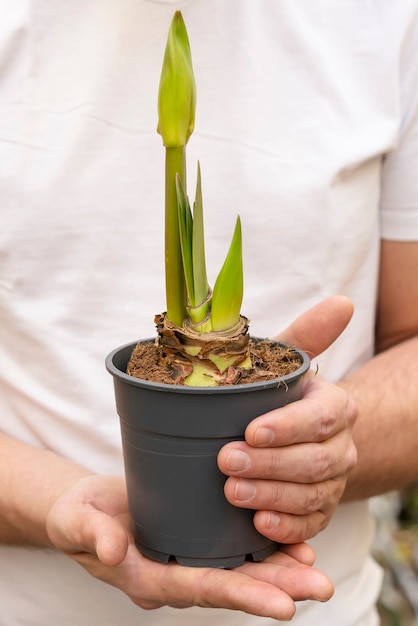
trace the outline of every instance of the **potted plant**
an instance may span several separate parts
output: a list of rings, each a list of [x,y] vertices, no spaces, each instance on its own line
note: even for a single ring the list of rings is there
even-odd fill
[[[217,455],[223,445],[233,440],[243,439],[246,426],[255,417],[300,398],[302,378],[311,365],[308,356],[295,348],[249,336],[247,319],[240,312],[243,294],[243,273],[241,224],[238,216],[229,250],[212,291],[208,284],[205,260],[201,174],[198,166],[195,200],[192,213],[186,190],[186,145],[194,128],[195,86],[188,35],[181,13],[177,11],[170,26],[160,82],[158,131],[162,136],[166,154],[165,197],[166,312],[156,316],[157,338],[134,342],[113,350],[106,359],[107,370],[113,375],[117,411],[120,419],[129,505],[136,545],[144,555],[162,562],[174,558],[181,564],[199,566],[236,567],[247,558],[261,560],[278,549],[274,543],[257,532],[253,524],[253,511],[230,506],[223,493],[224,478],[217,466]]]

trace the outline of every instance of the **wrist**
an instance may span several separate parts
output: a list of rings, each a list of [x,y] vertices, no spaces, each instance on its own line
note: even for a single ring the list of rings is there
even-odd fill
[[[34,448],[1,434],[0,439],[0,469],[2,477],[2,487],[0,491],[0,540],[4,543],[21,544],[52,547],[46,529],[46,520],[51,507],[59,496],[80,478],[93,473],[87,469],[72,462],[50,451]]]

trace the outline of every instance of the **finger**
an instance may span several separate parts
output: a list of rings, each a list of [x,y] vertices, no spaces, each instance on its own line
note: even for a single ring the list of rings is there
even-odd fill
[[[196,575],[194,569],[188,568],[182,568],[180,572],[174,572],[170,582],[173,595],[171,604],[176,603],[183,597],[184,604],[191,601],[187,591],[194,583],[195,589],[193,603],[199,606],[208,607],[224,608],[243,611],[247,613],[282,620],[290,620],[295,614],[295,605],[293,600],[280,586],[275,584],[273,575],[257,576],[248,576],[251,567],[243,570],[226,571],[211,569],[207,569],[199,573],[197,584],[195,579]],[[304,600],[312,589],[301,586],[295,595],[304,594]]]
[[[305,600],[309,598],[324,601],[328,600],[332,595],[334,590],[333,585],[329,578],[322,572],[311,567],[305,566],[300,563],[289,555],[281,548],[278,552],[259,563],[246,563],[238,569],[250,576],[262,580],[279,587],[289,594],[291,593],[294,600]],[[300,549],[304,544],[297,544]]]
[[[260,510],[264,509],[278,511],[298,515],[308,515],[320,511],[326,512],[331,508],[335,507],[342,495],[345,486],[346,476],[336,479],[332,479],[317,483],[309,484],[297,483],[274,480],[254,480],[230,477],[226,482],[224,488],[225,496],[230,503],[237,507]]]
[[[267,581],[257,579],[241,572],[206,568],[193,568],[180,566],[175,563],[164,565],[152,561],[142,556],[131,546],[125,563],[117,568],[106,568],[91,555],[84,554],[77,556],[77,561],[82,565],[94,576],[110,584],[117,586],[129,596],[133,602],[145,609],[152,609],[167,605],[179,608],[194,606],[221,608],[244,611],[250,614],[282,620],[290,620],[295,612],[294,602],[288,594]],[[307,586],[307,593],[315,593],[322,590],[322,579],[317,585],[315,574],[312,583]],[[312,569],[301,565],[307,570]],[[308,574],[303,575],[309,580]]]
[[[288,327],[275,338],[291,345],[296,346],[309,354],[312,358],[318,356],[334,342],[347,326],[353,314],[354,310],[352,302],[344,296],[337,295],[326,299],[302,314]]]
[[[343,431],[325,442],[319,443],[290,445],[280,448],[254,448],[243,442],[232,443],[219,453],[219,466],[226,475],[237,478],[262,479],[274,481],[287,481],[291,483],[303,483],[310,484],[322,482],[348,474],[355,466],[357,458],[357,453],[349,431]]]
[[[248,426],[245,433],[245,439],[250,446],[261,447],[285,446],[297,443],[325,441],[344,429],[352,429],[357,418],[358,410],[356,405],[344,390],[323,380],[320,376],[315,376],[310,371],[304,384],[304,399],[291,403],[284,407],[269,412],[253,420]]]
[[[311,566],[314,564],[316,556],[314,551],[310,545],[301,541],[300,543],[294,543],[282,545],[280,547],[280,552],[287,554],[297,561],[302,564]]]
[[[254,525],[259,532],[276,543],[286,545],[306,541],[314,537],[326,528],[331,518],[335,508],[326,512],[322,511],[317,511],[308,515],[294,515],[286,513],[274,511],[262,510],[256,512],[254,518]]]

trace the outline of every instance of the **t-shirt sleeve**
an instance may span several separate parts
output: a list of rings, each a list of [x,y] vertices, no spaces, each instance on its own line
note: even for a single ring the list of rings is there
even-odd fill
[[[397,147],[385,157],[382,172],[381,214],[381,235],[383,239],[403,241],[418,241],[418,53],[418,9],[407,30],[399,59],[399,89],[398,93],[399,109],[399,129]]]

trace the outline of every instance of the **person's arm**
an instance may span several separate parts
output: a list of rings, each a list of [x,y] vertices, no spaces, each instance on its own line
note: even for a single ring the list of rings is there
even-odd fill
[[[359,408],[359,416],[354,431],[355,442],[358,450],[358,465],[350,475],[343,498],[347,500],[359,499],[404,487],[418,478],[418,256],[418,243],[382,241],[381,264],[376,339],[377,355],[359,370],[341,382],[341,386],[354,398]]]
[[[81,477],[91,474],[88,470],[63,458],[49,451],[34,448],[16,440],[0,432],[0,543],[23,544],[42,546],[52,546],[46,530],[45,520],[50,507],[57,497]]]

